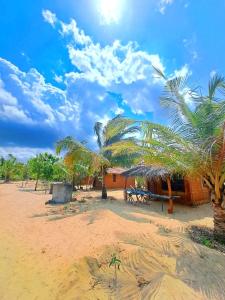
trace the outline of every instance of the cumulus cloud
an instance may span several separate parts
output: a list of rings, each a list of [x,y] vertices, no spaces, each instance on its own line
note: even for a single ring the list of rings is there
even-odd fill
[[[79,93],[82,93],[79,87],[82,85],[88,86],[94,90],[101,90],[101,94],[95,93],[91,101],[98,103],[100,99],[104,99],[103,95],[106,90],[114,91],[121,94],[126,101],[127,105],[133,113],[142,114],[146,111],[154,110],[158,95],[161,88],[161,83],[159,79],[154,76],[154,70],[152,66],[156,67],[164,71],[165,67],[158,53],[149,53],[141,50],[139,46],[135,41],[131,41],[124,45],[120,41],[116,40],[111,44],[103,46],[99,43],[95,43],[84,31],[79,28],[75,20],[71,20],[68,24],[57,19],[57,29],[62,36],[67,38],[65,42],[67,46],[69,58],[76,71],[65,74],[66,82],[68,87],[73,86],[77,86],[78,96],[79,99]],[[85,97],[77,101],[81,103]]]
[[[28,72],[24,72],[8,61],[0,57],[0,74],[1,78],[0,85],[0,110],[1,144],[7,145],[12,142],[21,143],[24,145],[42,145],[46,143],[46,147],[53,145],[57,137],[62,137],[75,131],[77,119],[79,119],[79,104],[72,99],[69,99],[65,90],[60,89],[46,82],[44,77],[35,69],[31,68]]]
[[[17,122],[26,123],[32,123],[32,121],[26,114],[19,106],[18,103],[17,98],[12,95],[11,93],[6,90],[5,89],[3,81],[0,78],[0,118],[4,120],[17,120]]]
[[[17,99],[9,92],[4,89],[4,84],[2,80],[0,78],[0,104],[16,105],[17,103]]]
[[[48,83],[46,83],[44,78],[36,69],[32,68],[27,72],[23,72],[19,70],[16,66],[12,64],[8,61],[4,59],[0,58],[0,72],[2,80],[6,88],[7,86],[13,94],[14,103],[12,103],[13,106],[21,110],[24,114],[35,122],[39,121],[53,125],[56,121],[56,113],[55,108],[59,106],[58,104],[66,102],[66,96],[64,91],[57,88]],[[54,99],[53,101],[50,99]]]

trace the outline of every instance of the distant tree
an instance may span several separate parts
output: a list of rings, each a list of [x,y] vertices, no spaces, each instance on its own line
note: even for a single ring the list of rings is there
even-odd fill
[[[52,179],[55,181],[67,181],[67,180],[69,177],[69,172],[63,160],[61,159],[57,161],[56,161],[53,166],[53,174]]]
[[[7,158],[3,158],[3,156],[0,160],[0,166],[2,177],[4,178],[5,182],[7,182],[13,179],[13,177],[16,171],[16,167],[18,162],[17,163],[16,157],[11,154],[9,154]]]
[[[15,167],[15,171],[12,177],[13,180],[21,180],[23,181],[28,179],[28,168],[26,163],[18,162],[17,162]]]
[[[52,180],[54,172],[54,165],[58,160],[59,159],[55,156],[51,154],[47,153],[43,153],[39,154],[35,157],[30,159],[28,162],[28,167],[29,173],[32,177],[36,179],[35,188],[35,192],[37,189],[37,187],[39,179],[48,180],[46,181]]]

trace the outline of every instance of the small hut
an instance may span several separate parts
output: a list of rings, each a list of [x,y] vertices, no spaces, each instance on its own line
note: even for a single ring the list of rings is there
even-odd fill
[[[122,175],[126,177],[146,177],[146,186],[147,190],[155,194],[163,195],[176,196],[180,197],[176,199],[176,203],[177,202],[189,205],[197,205],[210,202],[210,194],[208,188],[204,184],[200,177],[191,178],[186,176],[182,177],[170,171],[166,168],[159,166],[152,166],[140,165],[127,170]]]
[[[126,171],[126,169],[119,167],[112,167],[114,168],[110,168],[106,169],[104,176],[104,183],[106,188],[109,189],[122,189],[126,186],[124,185],[135,187],[135,178],[131,176],[127,179],[121,174]],[[102,182],[96,178],[95,179],[93,185],[95,189],[101,189],[102,187]]]

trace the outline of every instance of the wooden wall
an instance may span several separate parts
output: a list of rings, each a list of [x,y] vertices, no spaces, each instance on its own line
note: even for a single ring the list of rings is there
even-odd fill
[[[179,201],[177,198],[176,202],[188,205],[199,205],[204,203],[208,203],[210,200],[210,194],[209,190],[205,187],[203,185],[201,178],[186,178],[188,177],[184,178],[184,185],[185,187],[184,192],[178,191],[174,191],[173,190],[172,195],[180,196]],[[168,191],[162,189],[162,184],[161,180],[157,181],[150,181],[152,182],[147,181],[147,186],[148,188],[152,193],[164,195],[168,195]]]

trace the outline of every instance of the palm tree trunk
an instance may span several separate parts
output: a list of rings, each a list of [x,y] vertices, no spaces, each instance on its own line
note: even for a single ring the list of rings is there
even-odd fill
[[[74,192],[75,190],[75,179],[76,179],[74,174],[73,173],[72,182],[72,188]]]
[[[215,203],[213,204],[214,214],[214,235],[215,239],[217,239],[225,242],[225,209],[222,208],[220,204]]]
[[[104,168],[102,165],[102,199],[107,199],[107,191],[105,186],[104,177]]]
[[[170,198],[169,197],[169,202],[168,213],[172,214],[173,212],[173,206],[172,193],[171,180],[169,176],[167,179],[168,191],[168,195]]]

